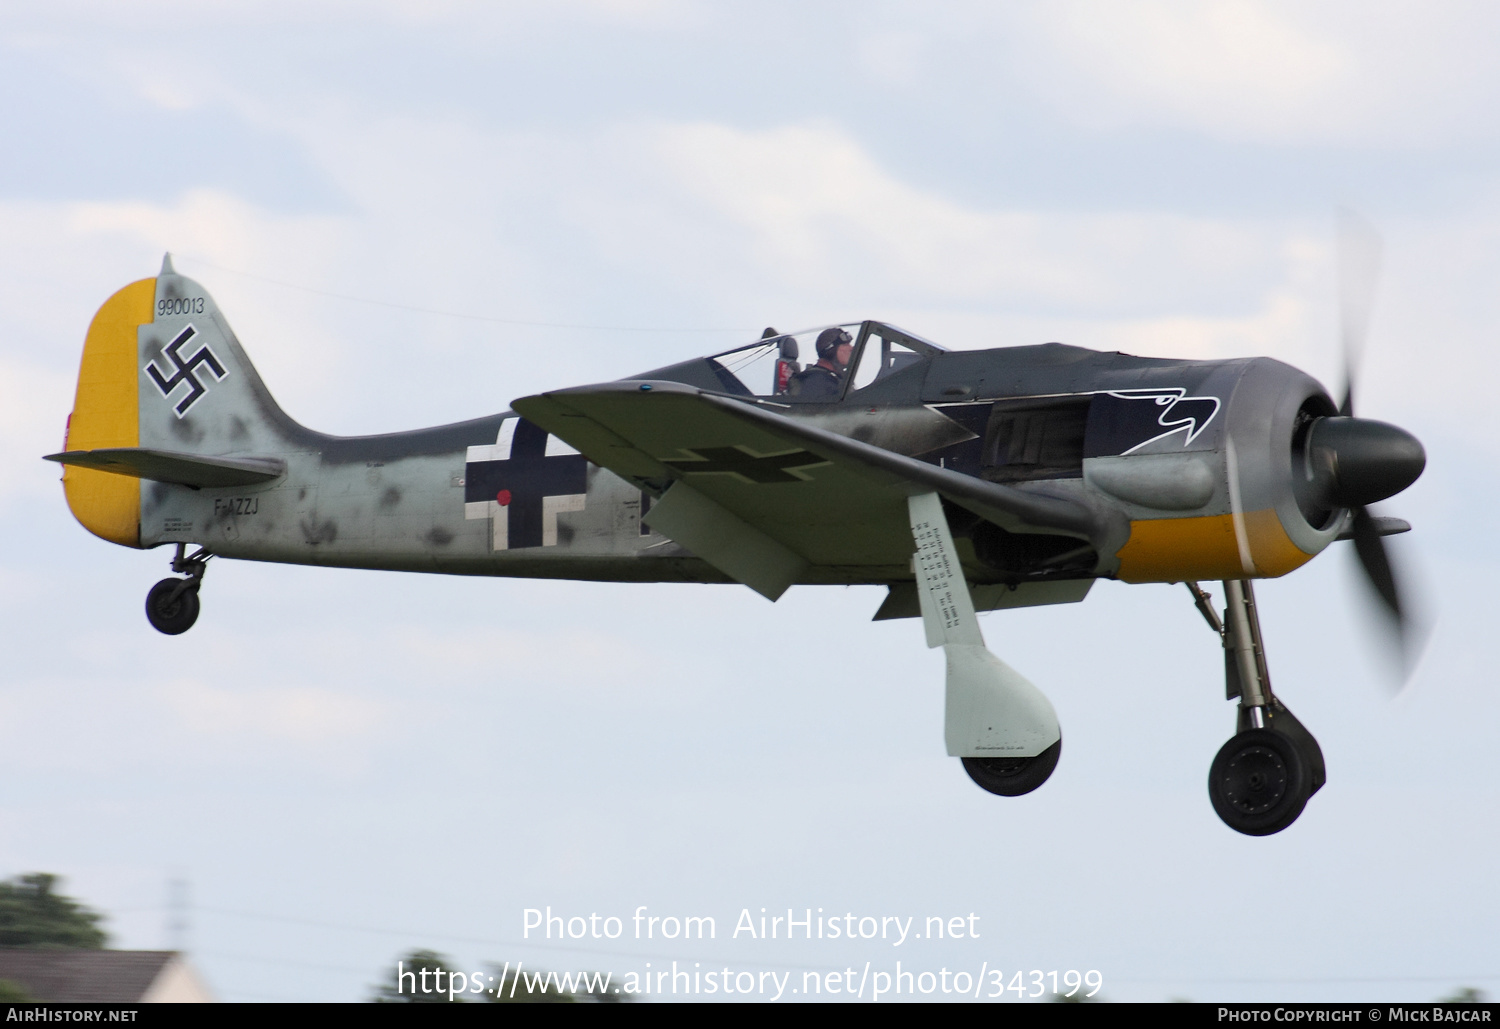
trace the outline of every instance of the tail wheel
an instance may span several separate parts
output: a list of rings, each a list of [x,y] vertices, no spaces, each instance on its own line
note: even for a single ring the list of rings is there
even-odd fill
[[[196,621],[200,608],[197,584],[188,579],[168,578],[160,581],[149,591],[146,600],[146,615],[152,626],[164,634],[177,635],[187,631]]]
[[[1061,739],[1034,757],[961,758],[963,767],[973,781],[988,792],[1003,796],[1020,796],[1034,791],[1048,779],[1057,766],[1060,757],[1061,743]]]

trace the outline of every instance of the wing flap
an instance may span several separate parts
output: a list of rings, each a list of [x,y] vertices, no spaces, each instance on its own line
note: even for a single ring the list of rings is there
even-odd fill
[[[285,475],[285,462],[277,457],[218,457],[171,452],[147,448],[128,447],[71,451],[49,455],[43,458],[57,463],[196,488],[208,488],[258,485]]]
[[[774,602],[807,571],[808,561],[774,539],[749,525],[732,513],[683,482],[673,485],[642,519],[652,528],[670,537],[725,573]]]

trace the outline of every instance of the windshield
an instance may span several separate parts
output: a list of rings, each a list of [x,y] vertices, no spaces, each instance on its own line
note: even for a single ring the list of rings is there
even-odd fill
[[[937,345],[883,323],[867,321],[782,333],[768,327],[759,341],[715,355],[709,359],[719,379],[733,392],[805,402],[833,402],[842,398],[853,369],[853,388],[859,389],[913,362],[944,350]]]
[[[711,360],[745,387],[750,394],[761,396],[788,396],[807,380],[806,370],[818,364],[817,341],[824,333],[834,336],[841,330],[852,345],[860,330],[860,322],[846,325],[817,328],[782,334],[768,328],[760,341],[713,356]],[[833,369],[836,354],[829,358],[829,382],[837,386],[842,385],[842,369]]]

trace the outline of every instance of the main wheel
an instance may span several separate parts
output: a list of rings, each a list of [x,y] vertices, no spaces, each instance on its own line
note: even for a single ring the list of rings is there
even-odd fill
[[[181,590],[174,599],[172,595],[186,580],[167,577],[151,588],[146,599],[146,615],[152,626],[164,634],[173,635],[181,634],[191,628],[199,614],[200,606],[197,586],[191,586]]]
[[[1262,836],[1278,832],[1290,825],[1301,813],[1310,795],[1310,780],[1305,759],[1289,737],[1269,729],[1253,728],[1235,735],[1220,750],[1212,763],[1209,779],[1209,793],[1215,811],[1230,828],[1247,835]]]
[[[1049,778],[1059,762],[1061,743],[1061,739],[1034,757],[961,758],[963,767],[973,781],[988,792],[1003,796],[1020,796],[1036,790]]]

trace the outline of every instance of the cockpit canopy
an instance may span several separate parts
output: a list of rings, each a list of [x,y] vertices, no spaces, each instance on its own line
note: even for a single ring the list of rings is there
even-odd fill
[[[946,351],[940,346],[891,325],[875,320],[782,333],[768,327],[759,340],[727,351],[648,372],[636,377],[666,379],[734,395],[775,398],[788,402],[834,402],[905,367]],[[854,344],[847,367],[831,367],[826,374],[811,371],[819,360],[815,342],[828,329],[844,329]],[[818,389],[804,387],[814,382]]]

